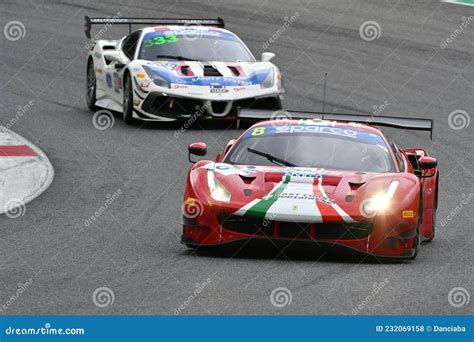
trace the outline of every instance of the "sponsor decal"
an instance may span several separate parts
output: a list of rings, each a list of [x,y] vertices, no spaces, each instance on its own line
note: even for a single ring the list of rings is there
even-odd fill
[[[221,174],[225,176],[236,174],[239,174],[245,176],[254,174],[258,171],[252,168],[238,168],[228,164],[213,163],[211,162],[201,167],[210,170],[214,170],[215,173],[217,173]]]
[[[333,171],[322,169],[324,168],[318,169],[308,169],[292,168],[288,170],[285,170],[285,175],[294,178],[309,178],[314,180],[314,178],[319,177],[320,177],[325,174],[338,175],[341,173],[337,171]]]
[[[402,213],[402,218],[414,218],[415,216],[415,214],[413,210],[403,210]]]
[[[189,87],[187,85],[177,84],[173,84],[172,88],[175,89],[184,89]]]
[[[301,132],[306,133],[304,132],[315,133],[322,133],[338,135],[354,138],[357,137],[358,132],[354,130],[318,125],[293,125],[291,126],[279,126],[275,127],[275,134],[284,133],[297,133]]]
[[[110,73],[106,73],[106,83],[109,88],[112,88],[112,77]]]
[[[325,125],[320,122],[313,124],[281,125],[258,126],[248,131],[242,138],[246,138],[271,135],[286,134],[312,134],[310,133],[325,134],[339,136],[347,138],[352,138],[361,141],[378,145],[386,149],[386,146],[381,136],[366,131],[362,131],[338,127],[335,127],[335,123],[330,125]]]
[[[247,89],[247,88],[243,86],[241,87],[235,87],[233,88],[234,92],[238,92],[243,91]]]
[[[123,86],[122,83],[122,77],[120,77],[119,73],[115,72],[114,71],[113,77],[114,91],[117,93],[119,93]]]
[[[151,83],[151,81],[141,81],[139,84],[140,88],[144,88],[142,89],[148,88]]]
[[[165,64],[155,64],[150,65],[151,70],[167,80],[170,83],[193,85],[198,86],[209,86],[218,85],[228,87],[241,87],[261,84],[271,71],[271,69],[264,69],[258,70],[246,77],[239,77],[239,78],[224,76],[188,76],[184,77],[177,75],[174,71],[178,65],[174,63],[172,67]]]
[[[177,68],[179,64],[177,63],[170,62],[166,61],[157,61],[153,63],[150,64],[155,65],[164,68],[168,70],[173,71]]]
[[[227,93],[229,91],[225,86],[219,85],[210,85],[210,92],[213,93]]]
[[[272,197],[276,200],[277,199],[285,199],[302,200],[315,201],[319,201],[326,204],[334,204],[335,202],[331,199],[325,196],[315,194],[299,193],[285,192],[287,191],[279,193],[274,193],[270,195],[265,196],[264,198],[268,198]]]
[[[175,37],[177,38],[171,38],[171,40],[177,39],[171,42],[177,42],[181,38],[185,38],[189,36],[195,36],[197,31],[199,31],[199,37],[211,37],[235,41],[240,41],[233,33],[218,30],[214,30],[198,29],[191,26],[186,26],[181,29],[177,29],[171,30],[166,27],[162,27],[157,29],[153,32],[148,33],[144,36],[144,44],[150,45],[150,43],[145,43],[148,40],[153,40],[160,37]],[[155,44],[160,45],[168,43],[165,38],[163,43],[161,39],[157,41],[161,44]]]
[[[178,42],[178,37],[175,35],[163,36],[165,35],[157,35],[149,39],[147,39],[143,41],[143,43],[144,47],[149,48],[154,46],[155,45],[161,45],[169,43],[174,43]]]

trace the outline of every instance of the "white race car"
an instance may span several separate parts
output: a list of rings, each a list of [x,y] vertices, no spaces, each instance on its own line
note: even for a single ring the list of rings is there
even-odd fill
[[[88,107],[92,110],[103,108],[123,113],[124,122],[131,123],[135,120],[158,121],[188,120],[192,117],[203,119],[238,119],[238,108],[280,110],[283,91],[280,70],[269,61],[276,55],[269,52],[262,53],[261,61],[257,61],[245,44],[233,33],[224,29],[224,22],[221,18],[215,19],[182,19],[92,18],[85,16],[85,35],[90,38],[91,26],[95,24],[111,25],[126,24],[150,25],[149,27],[141,28],[118,40],[92,40],[87,62],[87,91],[86,96]]]

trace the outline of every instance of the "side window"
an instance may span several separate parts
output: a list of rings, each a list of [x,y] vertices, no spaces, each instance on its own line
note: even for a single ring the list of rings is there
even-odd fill
[[[134,56],[137,46],[141,31],[138,31],[131,34],[124,39],[122,43],[122,50],[127,57],[132,60]]]
[[[405,171],[405,163],[404,158],[401,154],[401,153],[399,149],[395,144],[394,142],[387,138],[388,142],[389,141],[391,147],[392,147],[398,166],[400,171]]]

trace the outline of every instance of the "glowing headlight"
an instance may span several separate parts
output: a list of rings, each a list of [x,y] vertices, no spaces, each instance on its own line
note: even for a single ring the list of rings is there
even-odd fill
[[[216,179],[213,171],[212,170],[208,170],[207,177],[208,185],[210,194],[213,199],[217,201],[224,202],[230,202],[231,196],[230,192]]]
[[[170,88],[170,82],[169,82],[161,76],[155,72],[150,68],[147,66],[143,66],[143,68],[146,72],[147,74],[154,83],[155,85],[166,88]]]
[[[392,198],[399,183],[398,179],[391,182],[387,191],[379,193],[375,195],[363,204],[363,211],[368,215],[372,215],[376,213],[381,212],[385,210],[389,207],[391,198]]]
[[[274,74],[274,70],[272,69],[271,68],[268,74],[265,78],[261,84],[261,88],[264,89],[266,89],[272,87],[274,84],[275,78]]]

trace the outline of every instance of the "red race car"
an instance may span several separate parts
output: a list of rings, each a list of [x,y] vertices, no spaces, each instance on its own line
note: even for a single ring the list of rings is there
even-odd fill
[[[432,119],[423,119],[347,114],[327,114],[304,112],[291,112],[291,119],[262,121],[254,125],[236,139],[232,139],[214,161],[202,160],[194,163],[188,174],[183,205],[183,229],[182,242],[191,248],[226,244],[237,240],[266,239],[313,242],[324,247],[337,245],[379,257],[407,259],[415,259],[421,243],[434,239],[438,189],[437,161],[422,148],[400,149],[380,130],[372,125],[432,131]],[[241,110],[239,116],[243,119],[260,119],[272,117],[271,111],[262,110]],[[201,142],[189,145],[190,162],[191,155],[204,156],[207,151],[206,144]]]

